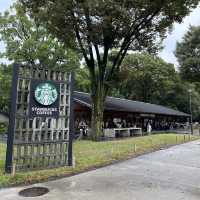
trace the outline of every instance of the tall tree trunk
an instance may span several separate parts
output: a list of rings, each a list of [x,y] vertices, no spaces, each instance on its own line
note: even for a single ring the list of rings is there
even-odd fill
[[[103,83],[99,82],[101,83],[98,83],[97,88],[95,88],[95,92],[94,90],[91,97],[92,99],[92,113],[91,126],[92,130],[91,135],[92,140],[97,141],[99,141],[103,135],[103,119],[104,107],[105,97]]]

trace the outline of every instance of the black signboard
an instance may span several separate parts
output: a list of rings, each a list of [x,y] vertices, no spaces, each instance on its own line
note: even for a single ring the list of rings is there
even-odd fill
[[[45,68],[41,68],[38,66],[27,66],[15,64],[13,67],[12,88],[11,96],[10,117],[8,133],[5,168],[6,172],[9,173],[13,170],[17,172],[22,171],[40,169],[44,169],[63,166],[72,166],[72,153],[73,129],[74,125],[73,120],[73,77],[72,73]]]
[[[53,81],[33,80],[35,79],[31,80],[30,91],[30,98],[29,115],[31,118],[34,117],[47,117],[58,118],[59,116],[59,107],[60,87],[59,83]]]

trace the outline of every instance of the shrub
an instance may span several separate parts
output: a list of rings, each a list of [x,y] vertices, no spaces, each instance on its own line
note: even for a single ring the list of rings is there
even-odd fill
[[[8,124],[6,123],[0,122],[0,134],[5,134],[7,132]]]

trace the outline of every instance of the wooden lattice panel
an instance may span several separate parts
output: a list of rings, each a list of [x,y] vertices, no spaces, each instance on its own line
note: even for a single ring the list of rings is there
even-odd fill
[[[16,102],[15,116],[13,116],[15,119],[13,145],[12,165],[15,164],[17,171],[24,170],[34,169],[51,168],[61,166],[66,166],[69,162],[69,157],[68,157],[70,137],[69,131],[70,125],[70,116],[71,112],[70,108],[72,102],[71,101],[72,86],[71,81],[71,74],[64,72],[35,68],[20,66],[19,69],[17,85]],[[29,114],[31,83],[32,80],[52,81],[59,85],[59,118],[43,117],[31,117]]]

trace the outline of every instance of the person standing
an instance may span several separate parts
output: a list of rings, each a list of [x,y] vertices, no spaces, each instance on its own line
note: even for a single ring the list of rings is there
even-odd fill
[[[147,134],[150,135],[152,130],[152,128],[150,122],[148,122],[147,127]]]

